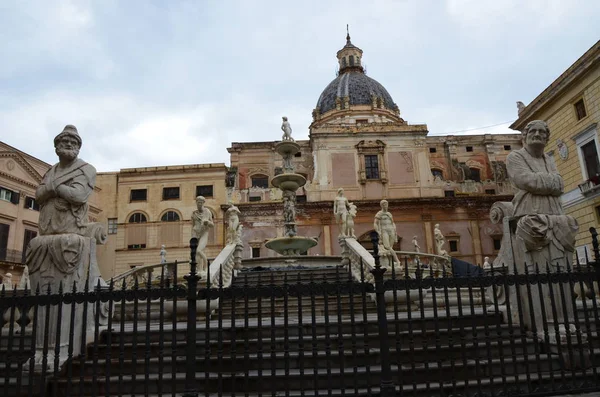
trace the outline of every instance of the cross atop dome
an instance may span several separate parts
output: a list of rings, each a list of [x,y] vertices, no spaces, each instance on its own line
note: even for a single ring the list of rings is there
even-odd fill
[[[357,71],[363,73],[365,72],[362,66],[361,62],[363,51],[359,48],[353,45],[350,38],[348,26],[347,24],[347,28],[346,45],[342,49],[337,52],[337,56],[339,64],[339,75],[351,71]]]

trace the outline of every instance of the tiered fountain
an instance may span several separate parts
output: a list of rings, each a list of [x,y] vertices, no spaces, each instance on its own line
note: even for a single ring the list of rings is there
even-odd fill
[[[299,255],[318,244],[316,239],[297,235],[296,214],[295,208],[296,204],[296,192],[298,188],[304,186],[307,179],[303,176],[294,172],[293,158],[296,153],[300,152],[300,147],[291,137],[291,129],[287,123],[287,119],[284,119],[284,124],[282,128],[285,132],[282,141],[275,146],[275,150],[283,157],[283,173],[274,177],[271,182],[273,186],[282,190],[283,201],[284,205],[283,211],[284,221],[284,236],[275,238],[268,241],[265,245],[269,249],[273,250],[282,255],[289,256]]]

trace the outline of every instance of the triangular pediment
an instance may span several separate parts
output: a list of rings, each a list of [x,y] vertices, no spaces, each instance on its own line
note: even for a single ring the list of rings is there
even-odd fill
[[[36,188],[40,183],[43,177],[35,169],[20,153],[13,151],[0,151],[0,174],[1,176],[30,186]]]

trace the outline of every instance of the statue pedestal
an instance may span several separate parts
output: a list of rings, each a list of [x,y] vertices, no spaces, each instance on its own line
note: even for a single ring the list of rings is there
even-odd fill
[[[96,239],[75,234],[37,236],[33,239],[28,248],[26,262],[30,269],[32,293],[39,291],[41,301],[46,295],[67,294],[75,292],[94,291],[98,286],[105,287],[106,283],[102,280],[96,260]],[[41,371],[44,367],[46,371],[54,370],[55,365],[61,366],[68,358],[69,342],[72,337],[72,356],[78,356],[84,347],[94,336],[97,303],[63,303],[63,298],[46,305],[39,305],[33,323],[35,331],[35,371]],[[104,302],[99,304],[100,310],[98,316],[100,322],[106,324],[109,303]],[[29,370],[29,363],[23,367]]]

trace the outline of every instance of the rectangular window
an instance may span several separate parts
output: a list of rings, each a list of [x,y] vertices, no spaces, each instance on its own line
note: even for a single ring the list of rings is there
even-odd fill
[[[213,185],[202,185],[196,187],[196,197],[198,196],[209,197],[213,197]]]
[[[163,188],[163,197],[162,195],[163,200],[175,200],[180,198],[179,192],[180,191],[179,187],[166,187],[168,188]]]
[[[147,199],[147,189],[132,189],[130,193],[130,202],[139,201],[146,201]]]
[[[26,257],[26,251],[29,244],[31,240],[37,236],[37,232],[35,231],[26,229],[24,233],[24,238],[22,254],[22,263],[25,263]]]
[[[476,168],[471,168],[470,171],[470,179],[476,182],[480,182],[481,181],[480,170]]]
[[[250,196],[249,198],[249,202],[257,202],[261,201],[261,196]]]
[[[450,252],[458,252],[458,241],[456,240],[450,240],[449,242],[449,246]]]
[[[501,237],[492,237],[493,241],[493,246],[495,251],[499,251],[501,247]]]
[[[504,145],[504,150],[509,151],[511,150],[511,145]]]
[[[485,189],[485,194],[493,195],[497,194],[496,193],[495,189]]]
[[[436,153],[437,151],[438,150],[434,147],[430,147],[429,150],[430,153]]]
[[[252,258],[256,258],[260,257],[260,247],[252,247]]]
[[[378,155],[366,155],[364,156],[365,164],[365,171],[366,179],[379,179],[379,178]]]
[[[6,260],[7,256],[8,240],[9,237],[10,225],[0,223],[0,260]]]
[[[268,188],[269,184],[268,177],[266,176],[255,176],[251,177],[252,187],[264,188]]]
[[[296,200],[297,203],[306,203],[307,201],[306,195],[297,195]]]
[[[473,152],[473,147],[471,146],[466,146],[466,152]]]
[[[26,196],[25,198],[25,202],[24,207],[25,208],[37,211],[39,211],[39,206],[36,201],[33,197]]]
[[[294,154],[294,157],[298,157],[297,158],[301,157],[302,154],[300,153],[302,152],[298,152]]]
[[[587,115],[585,104],[582,98],[574,104],[575,109],[577,118],[577,120],[580,120],[586,117]]]
[[[132,245],[128,245],[128,249],[142,249],[146,248],[146,244],[130,244]]]
[[[368,119],[357,119],[356,122],[356,124],[366,124],[368,123]]]
[[[587,174],[588,179],[600,173],[600,165],[595,141],[594,139],[589,142],[581,146],[581,150],[585,167]]]
[[[109,218],[108,221],[108,229],[107,233],[110,234],[117,234],[117,218]]]
[[[447,197],[455,197],[455,191],[453,190],[447,190],[444,192],[444,196]]]
[[[19,193],[5,188],[0,188],[0,200],[8,201],[12,203],[13,204],[17,204],[19,203],[20,195]]]

